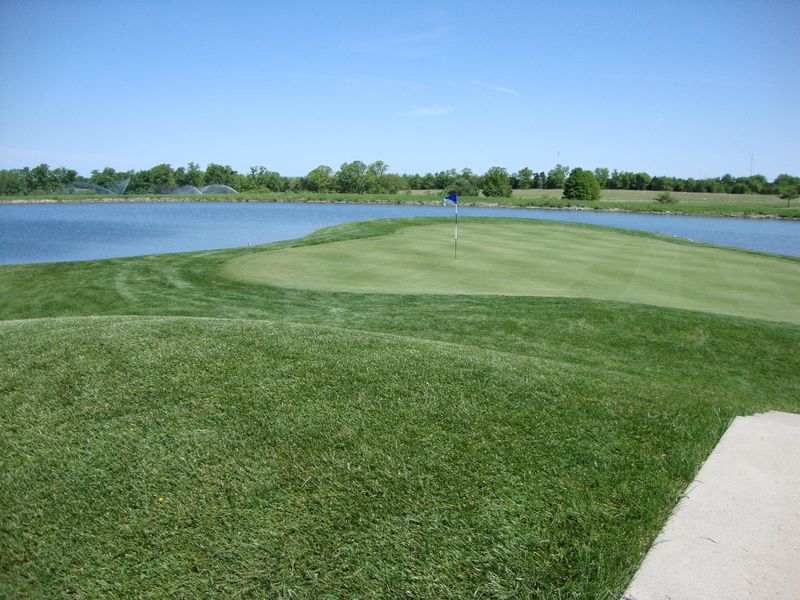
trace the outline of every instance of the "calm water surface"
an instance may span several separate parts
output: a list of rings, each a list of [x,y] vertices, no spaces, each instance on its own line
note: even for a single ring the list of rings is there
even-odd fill
[[[68,261],[235,247],[301,237],[321,227],[352,221],[386,217],[453,216],[453,207],[401,205],[296,203],[245,203],[166,202],[158,203],[37,204],[0,205],[0,263],[15,263]],[[661,233],[703,242],[796,256],[800,256],[800,222],[758,219],[577,211],[459,207],[459,216],[489,216],[545,219],[590,223]]]

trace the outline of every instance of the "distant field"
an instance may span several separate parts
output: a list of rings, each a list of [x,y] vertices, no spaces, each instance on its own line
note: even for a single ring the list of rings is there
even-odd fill
[[[420,225],[398,229],[392,235],[253,254],[233,260],[227,271],[244,280],[298,288],[366,293],[481,294],[581,297],[634,302],[800,323],[800,261],[684,243],[596,227],[523,220],[461,220],[458,261],[453,259],[453,224]]]
[[[673,204],[661,204],[656,201],[656,197],[663,192],[651,191],[617,190],[603,190],[600,200],[589,202],[578,202],[563,199],[563,189],[533,189],[531,190],[514,190],[512,198],[465,198],[464,202],[496,203],[501,205],[562,208],[571,207],[589,208],[609,210],[614,209],[648,212],[664,212],[698,214],[751,216],[760,215],[779,216],[789,218],[800,218],[800,202],[796,201],[792,206],[787,207],[787,202],[776,195],[746,194],[721,194],[678,192],[669,192],[678,202]],[[413,191],[411,195],[424,197],[437,196],[434,190]]]
[[[0,266],[0,597],[275,598],[618,598],[677,501],[734,416],[769,410],[800,411],[800,325],[788,322],[784,278],[799,262],[635,235],[553,223],[520,223],[498,239],[499,222],[465,221],[458,267],[453,264],[450,221],[416,219],[351,223],[269,246],[83,262]],[[711,302],[715,286],[741,296],[754,319],[639,303],[581,298],[499,295],[517,280],[535,293],[537,279],[549,276],[551,284],[609,290],[645,291],[655,285],[670,302]],[[359,278],[338,263],[346,257],[395,293],[419,270],[418,294],[372,293],[309,288],[334,268],[351,291]],[[305,289],[236,280],[228,273],[232,264],[266,275],[271,255],[299,268]],[[721,313],[737,308],[732,299],[717,295]],[[473,278],[447,280],[447,265]],[[491,269],[507,269],[509,282],[492,276]],[[532,267],[538,254],[551,268]],[[301,272],[310,258],[320,270]],[[642,260],[617,254],[615,244]]]
[[[592,202],[580,202],[564,200],[560,189],[538,190],[515,190],[510,198],[461,197],[462,204],[471,204],[519,207],[570,208],[631,211],[743,216],[769,216],[787,218],[800,218],[800,200],[789,207],[779,196],[750,194],[713,194],[676,192],[670,193],[679,201],[674,204],[659,204],[654,198],[662,192],[619,190],[604,190],[600,200]],[[236,195],[176,196],[147,195],[143,197],[119,196],[104,198],[96,195],[32,196],[9,198],[0,198],[0,203],[19,202],[94,202],[98,201],[121,202],[148,200],[259,202],[350,202],[373,203],[441,203],[441,190],[414,190],[393,194],[362,194],[269,192],[257,193],[249,192]]]
[[[679,192],[669,192],[679,203],[700,204],[717,203],[728,200],[735,204],[759,206],[786,207],[786,201],[775,195],[747,194],[726,194]],[[656,203],[656,197],[664,192],[641,190],[607,190],[602,191],[600,202],[631,203]],[[514,190],[513,197],[523,199],[534,199],[561,198],[564,190],[558,189],[551,190],[539,189],[530,190]]]
[[[656,202],[656,197],[663,192],[651,191],[613,190],[603,190],[600,200],[593,202],[585,202],[579,204],[595,206],[599,208],[613,208],[617,207],[632,210],[643,210],[681,212],[707,212],[717,214],[771,214],[787,216],[800,216],[800,204],[788,208],[786,201],[775,195],[747,194],[720,194],[677,192],[669,192],[678,202],[674,204],[660,204]],[[551,199],[562,200],[562,190],[514,190],[514,200],[541,202]]]

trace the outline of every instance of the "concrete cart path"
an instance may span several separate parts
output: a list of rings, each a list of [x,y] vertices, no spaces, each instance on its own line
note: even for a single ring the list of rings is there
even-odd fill
[[[646,556],[623,598],[630,600],[765,599],[800,599],[800,414],[770,412],[748,417],[737,417],[702,467]]]

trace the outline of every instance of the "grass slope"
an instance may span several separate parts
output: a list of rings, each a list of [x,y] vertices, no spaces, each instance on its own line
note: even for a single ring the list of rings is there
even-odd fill
[[[232,260],[226,271],[243,280],[288,287],[357,292],[475,294],[582,297],[633,302],[800,323],[800,261],[707,246],[682,243],[605,228],[510,219],[494,220],[462,220],[458,261],[453,258],[452,223],[400,228],[390,235],[252,254]]]
[[[599,300],[499,296],[358,294],[282,288],[231,280],[222,271],[233,258],[261,253],[261,248],[0,268],[0,430],[0,596],[233,597],[618,597],[679,495],[734,415],[773,409],[800,411],[800,326]],[[335,227],[300,240],[272,246],[275,250],[386,235],[404,224],[384,221]]]

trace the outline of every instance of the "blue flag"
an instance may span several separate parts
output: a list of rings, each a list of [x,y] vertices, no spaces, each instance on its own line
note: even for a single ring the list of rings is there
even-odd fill
[[[444,200],[448,200],[456,205],[458,201],[458,196],[455,192],[442,199]]]

